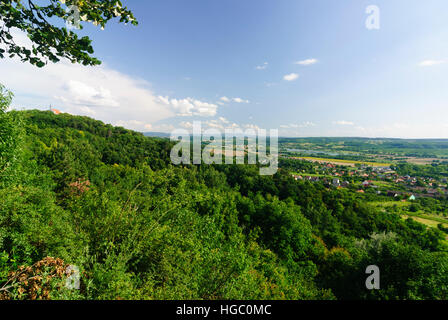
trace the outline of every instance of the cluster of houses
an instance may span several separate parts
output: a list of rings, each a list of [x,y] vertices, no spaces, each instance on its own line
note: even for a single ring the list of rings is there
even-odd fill
[[[359,182],[361,182],[358,192],[362,193],[371,188],[375,190],[377,194],[386,194],[387,196],[396,198],[406,196],[411,200],[415,200],[416,197],[436,197],[444,194],[448,195],[447,179],[445,178],[438,180],[431,178],[418,178],[407,175],[401,176],[389,167],[371,167],[364,165],[359,166],[355,168],[350,168],[329,163],[322,163],[317,165],[315,169],[322,176],[314,175],[299,175],[293,174],[294,180],[306,180],[312,182],[321,182],[329,187],[342,188],[347,188],[355,184],[348,181],[356,181],[355,185],[359,186]],[[382,181],[392,183],[407,190],[407,192],[384,191],[380,191],[379,188],[373,181]]]
[[[318,176],[306,176],[297,175],[293,174],[292,176],[296,181],[299,180],[304,180],[312,182],[321,182],[327,185],[330,185],[334,187],[339,188],[343,187],[347,188],[351,185],[349,181],[342,181],[342,180],[338,178],[329,179],[325,178],[327,177],[321,178]],[[377,187],[370,181],[364,181],[362,184],[363,187]]]
[[[358,167],[354,168],[350,168],[345,166],[339,166],[329,163],[327,163],[317,168],[320,172],[337,177],[341,177],[345,176],[366,178],[385,177],[396,173],[389,167],[370,167],[363,164]]]
[[[318,176],[304,176],[292,174],[293,178],[297,181],[302,180],[313,182],[321,182],[327,186],[331,186],[335,188],[347,188],[351,186],[351,183],[348,181],[342,181],[338,178],[334,178],[330,180],[326,178],[321,178]],[[412,201],[416,200],[417,196],[414,194],[409,194],[409,192],[391,191],[383,192],[377,189],[376,194],[379,195],[383,194],[389,197],[395,198],[400,197]],[[355,192],[361,193],[365,193],[365,190],[368,188],[378,189],[378,187],[371,181],[366,180],[361,183],[361,188]],[[427,196],[426,194],[422,196]]]

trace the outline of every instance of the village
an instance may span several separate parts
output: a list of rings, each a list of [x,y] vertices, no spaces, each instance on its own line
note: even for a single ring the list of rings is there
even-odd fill
[[[304,180],[316,183],[322,183],[329,188],[346,188],[360,193],[364,193],[368,192],[399,199],[412,201],[418,198],[442,198],[448,196],[447,178],[440,178],[439,180],[429,177],[414,177],[407,175],[400,175],[395,171],[393,166],[370,166],[363,164],[358,164],[352,167],[330,163],[313,162],[313,170],[300,170],[292,175],[295,180]]]

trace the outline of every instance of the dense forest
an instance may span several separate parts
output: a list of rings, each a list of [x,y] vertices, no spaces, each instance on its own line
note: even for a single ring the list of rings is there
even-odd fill
[[[260,176],[258,168],[250,165],[194,166],[179,167],[170,164],[169,155],[173,143],[167,139],[146,137],[142,134],[105,124],[89,118],[41,111],[5,111],[8,98],[3,95],[0,114],[0,299],[448,299],[448,252],[442,231],[428,228],[410,219],[404,220],[399,215],[380,211],[359,200],[347,190],[330,189],[305,181],[295,181],[285,169],[273,176]],[[381,271],[381,290],[366,290],[366,267],[370,265],[378,265]],[[65,286],[68,265],[77,267],[81,274],[79,291]]]

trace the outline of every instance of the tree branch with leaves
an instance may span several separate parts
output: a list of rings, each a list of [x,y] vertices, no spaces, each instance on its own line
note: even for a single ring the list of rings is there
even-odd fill
[[[0,0],[0,58],[17,56],[24,62],[28,62],[38,67],[43,67],[50,61],[55,63],[65,58],[74,63],[80,63],[84,65],[97,65],[101,63],[98,59],[92,56],[94,52],[91,39],[86,36],[80,37],[68,27],[60,25],[74,22],[80,29],[84,28],[81,22],[89,22],[104,29],[109,20],[117,19],[121,23],[137,25],[138,23],[133,14],[127,7],[123,7],[122,2],[118,0]],[[15,43],[13,33],[15,29],[25,32],[33,45],[29,47]]]

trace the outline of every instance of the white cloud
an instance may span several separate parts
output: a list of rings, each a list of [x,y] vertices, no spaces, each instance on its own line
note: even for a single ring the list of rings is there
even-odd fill
[[[107,123],[122,125],[130,129],[148,131],[149,125],[153,125],[162,120],[171,118],[180,115],[211,117],[217,115],[218,105],[198,100],[190,97],[178,99],[158,96],[152,91],[150,83],[142,79],[124,74],[104,65],[93,67],[88,67],[67,62],[51,63],[43,68],[38,68],[15,59],[0,59],[0,67],[3,77],[1,82],[16,94],[12,106],[17,109],[28,108],[47,109],[50,104],[63,112],[79,115],[85,115],[94,117]]]
[[[207,129],[211,128],[220,130],[224,130],[227,124],[218,119],[219,120],[213,119],[215,120],[209,120],[202,123],[203,129]]]
[[[312,122],[308,121],[298,124],[288,124],[280,125],[280,128],[285,129],[292,129],[307,128],[316,126],[316,124]]]
[[[262,65],[256,66],[256,70],[265,70],[268,66],[268,62],[264,62]]]
[[[347,126],[354,126],[355,124],[354,122],[342,120],[338,120],[340,121],[335,121],[332,123],[336,125]]]
[[[204,121],[200,121],[202,130],[212,129],[216,129],[224,133],[226,129],[239,129],[243,130],[252,129],[256,130],[261,129],[257,125],[249,123],[250,124],[239,124],[229,120],[224,117],[218,117],[218,118],[206,120]],[[183,121],[179,123],[178,122],[178,126],[191,132],[193,128],[193,121]]]
[[[223,117],[219,117],[218,119],[214,119],[203,121],[201,124],[203,130],[210,129],[210,128],[214,129],[218,129],[224,133],[225,128],[226,129],[232,129],[241,127],[238,124],[234,123]]]
[[[314,58],[310,58],[312,59],[308,59],[300,61],[295,62],[295,64],[301,65],[303,66],[307,66],[315,64],[319,61],[318,60]]]
[[[165,105],[169,106],[175,111],[177,116],[199,116],[204,117],[215,116],[217,112],[218,105],[200,101],[192,98],[178,99],[171,99],[168,97],[159,96],[158,100]]]
[[[425,60],[419,63],[420,68],[421,67],[429,67],[437,65],[444,64],[448,62],[448,60]]]
[[[160,102],[150,88],[150,84],[142,79],[134,78],[114,70],[106,66],[88,67],[62,62],[55,64],[50,64],[40,69],[14,59],[5,59],[0,61],[2,73],[9,75],[3,79],[4,84],[15,93],[14,107],[47,108],[50,104],[63,112],[82,115],[89,115],[109,123],[114,123],[119,120],[128,121],[136,119],[146,123],[152,123],[175,116],[177,111],[172,107]],[[138,129],[131,126],[130,129]]]
[[[316,124],[312,122],[306,121],[308,122],[304,122],[302,125],[302,127],[312,127],[316,126]]]
[[[245,124],[241,126],[243,127],[241,128],[247,129],[245,130],[250,129],[257,131],[261,129],[258,125],[252,124]]]
[[[120,105],[120,104],[112,95],[111,91],[101,85],[96,87],[97,86],[91,86],[83,82],[74,80],[69,80],[65,85],[66,92],[66,96],[56,97],[56,98],[62,101],[67,102],[67,97],[69,97],[71,102],[76,104],[93,106],[116,107]]]
[[[182,128],[187,129],[191,129],[193,126],[192,122],[186,121],[184,121],[179,124]]]
[[[227,124],[230,123],[227,119],[223,117],[219,117],[219,120],[222,122]]]
[[[287,81],[293,81],[299,78],[299,75],[295,73],[290,73],[292,74],[288,74],[283,77],[284,80]]]
[[[132,128],[135,130],[144,132],[147,131],[152,131],[153,129],[153,125],[142,121],[136,120],[120,120],[113,123],[116,127],[117,126],[128,128]]]
[[[80,106],[80,110],[81,110],[83,114],[92,116],[93,118],[96,114],[96,112],[92,109],[86,106],[82,106],[81,108]]]
[[[225,96],[224,96],[220,98],[221,101],[217,104],[224,105],[223,101],[224,102],[228,103],[232,101],[238,103],[250,103],[250,101],[248,100],[237,97],[235,98],[229,98]]]
[[[233,101],[239,103],[250,103],[250,102],[249,100],[245,100],[240,98],[233,98]]]

